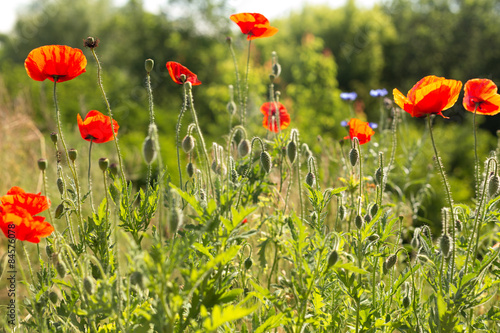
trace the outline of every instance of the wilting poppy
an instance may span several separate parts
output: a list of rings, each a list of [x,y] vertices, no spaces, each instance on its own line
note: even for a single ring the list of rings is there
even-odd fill
[[[340,98],[345,101],[354,101],[357,97],[357,93],[355,92],[344,92],[340,93]]]
[[[488,79],[473,79],[468,81],[467,81],[464,87],[465,93],[463,100],[463,105],[466,110],[485,115],[494,115],[500,113],[500,96],[497,92],[497,87],[494,82]]]
[[[49,236],[54,230],[53,226],[46,222],[44,217],[35,215],[49,208],[50,204],[50,200],[46,197],[38,194],[27,193],[19,187],[12,187],[5,196],[0,197],[0,227],[7,238],[11,238],[14,236],[17,240],[28,241],[34,243],[39,243],[41,238]]]
[[[263,126],[273,132],[278,132],[277,115],[277,111],[279,111],[279,115],[280,127],[281,130],[285,129],[289,126],[290,122],[290,116],[287,111],[284,105],[278,102],[266,102],[261,106],[260,110],[264,117],[263,122]]]
[[[344,137],[344,139],[352,139],[356,137],[358,138],[360,144],[365,144],[371,140],[371,136],[375,133],[368,123],[352,117],[348,123],[349,127],[349,136]]]
[[[110,141],[114,139],[113,133],[111,128],[111,124],[110,117],[104,115],[100,112],[96,110],[90,110],[83,121],[81,117],[78,113],[77,119],[80,132],[83,139],[97,143],[104,143]],[[119,126],[117,122],[113,118],[113,128],[116,135],[118,132]]]
[[[28,76],[37,81],[43,81],[46,79],[53,81],[53,83],[57,77],[57,82],[62,82],[70,80],[78,76],[86,71],[87,60],[80,49],[73,48],[63,45],[47,45],[35,49],[31,51],[25,61],[25,66]]]
[[[462,85],[461,81],[446,79],[441,77],[437,77],[432,75],[423,78],[415,84],[405,97],[398,89],[393,89],[394,99],[395,103],[407,112],[413,117],[424,117],[430,114],[438,114],[445,118],[441,111],[448,109],[454,105],[458,98]]]
[[[381,89],[374,89],[370,90],[370,96],[375,97],[382,97],[387,95],[388,93],[387,89],[383,88]]]
[[[193,73],[188,69],[184,66],[179,63],[171,61],[170,61],[165,64],[173,81],[176,83],[181,85],[185,83],[185,82],[189,82],[193,85],[200,85],[202,82],[198,80],[197,75]],[[184,82],[180,75],[185,75],[185,79]]]
[[[278,32],[277,28],[271,26],[267,18],[261,14],[257,13],[241,13],[237,14],[230,15],[230,19],[237,24],[240,28],[243,34],[246,34],[248,40],[252,40],[257,38],[261,38],[268,37],[272,36]]]

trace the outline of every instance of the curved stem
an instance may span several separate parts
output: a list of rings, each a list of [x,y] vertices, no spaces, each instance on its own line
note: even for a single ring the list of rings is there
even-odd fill
[[[443,166],[437,150],[433,134],[432,127],[431,117],[430,114],[427,118],[429,130],[433,148],[434,148],[435,158],[445,186],[445,190],[450,210],[451,220],[452,225],[454,225],[455,221],[451,191],[450,186],[447,180]],[[455,265],[455,251],[456,246],[452,246],[451,269],[451,273],[450,275],[453,280],[454,267]],[[454,243],[455,241],[455,227],[451,228],[452,233],[451,237]]]

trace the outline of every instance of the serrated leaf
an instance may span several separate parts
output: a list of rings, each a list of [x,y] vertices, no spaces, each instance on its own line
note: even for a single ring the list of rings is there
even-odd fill
[[[278,313],[278,314],[270,316],[265,322],[254,331],[254,333],[260,333],[269,332],[273,329],[278,327],[286,323],[286,318],[284,314],[285,313]]]
[[[238,306],[230,305],[223,308],[218,305],[215,305],[212,310],[212,313],[210,317],[205,319],[204,324],[204,328],[212,332],[227,322],[232,322],[238,320],[247,316],[256,310],[258,307],[257,305],[249,308],[245,308]]]

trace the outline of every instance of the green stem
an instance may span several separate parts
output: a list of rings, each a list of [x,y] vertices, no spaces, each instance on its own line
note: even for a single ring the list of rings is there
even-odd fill
[[[93,197],[92,189],[91,170],[91,154],[93,143],[92,137],[90,140],[89,151],[88,173],[88,184],[90,200],[92,211],[94,214],[95,212]]]
[[[477,150],[477,137],[476,120],[476,116],[478,105],[478,103],[476,103],[473,115],[473,127],[474,143],[474,147],[475,161],[474,165],[475,177],[475,185],[476,197],[480,195],[478,191],[479,185],[479,164]]]
[[[183,85],[184,99],[182,107],[179,113],[179,114],[176,126],[176,146],[177,160],[178,168],[180,183],[180,188],[182,191],[183,187],[182,174],[180,159],[180,143],[179,141],[181,122],[183,115],[186,109],[187,103],[187,98],[186,85]]]
[[[243,102],[241,94],[240,81],[238,66],[236,56],[234,50],[233,46],[232,48],[232,43],[230,43],[229,46],[230,50],[233,60],[235,68],[236,82],[237,87],[238,99],[240,106],[240,110],[241,120],[243,116]]]
[[[430,114],[427,118],[428,126],[437,164],[442,177],[445,188],[446,195],[450,210],[451,220],[453,226],[455,222],[455,217],[453,208],[453,204],[450,186],[447,180],[443,166],[437,150],[433,134],[431,118]],[[453,280],[455,261],[455,255],[456,249],[455,251],[456,246],[453,246],[452,250],[451,265],[451,273],[450,275]],[[451,236],[454,243],[455,239],[455,227],[451,228],[452,234]]]
[[[246,112],[248,97],[248,91],[249,89],[248,84],[248,80],[250,64],[250,58],[251,44],[251,40],[249,40],[248,48],[247,61],[246,73],[245,84],[245,93],[244,100],[243,109],[241,113],[241,122],[242,126],[245,126]]]

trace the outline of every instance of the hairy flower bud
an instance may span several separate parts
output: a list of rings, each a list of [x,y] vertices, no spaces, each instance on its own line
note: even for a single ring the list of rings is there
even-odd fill
[[[313,187],[315,183],[315,177],[314,173],[310,172],[308,173],[307,174],[305,180],[306,184],[310,186],[311,187]]]
[[[112,175],[115,176],[118,174],[118,167],[117,163],[111,163],[109,166],[109,170]]]
[[[53,245],[50,244],[46,246],[46,253],[49,258],[52,258],[53,253],[54,255],[54,250]]]
[[[175,207],[171,209],[170,214],[169,225],[169,229],[172,234],[174,234],[182,224],[183,222],[183,213],[181,209]]]
[[[334,250],[329,254],[328,259],[328,267],[331,267],[335,265],[338,260],[338,252],[335,250]]]
[[[293,140],[289,142],[287,146],[287,155],[289,160],[291,164],[293,164],[297,156],[297,146],[294,140]]]
[[[377,203],[376,203],[371,207],[370,211],[370,215],[372,216],[375,216],[377,213],[379,208]]]
[[[368,212],[366,215],[365,213],[364,219],[366,223],[370,223],[372,219],[372,217]]]
[[[62,260],[58,260],[55,265],[56,270],[60,277],[63,278],[66,276],[67,270],[66,266]]]
[[[235,102],[233,101],[229,101],[227,105],[226,104],[226,108],[228,112],[230,115],[234,115],[237,109],[237,106]]]
[[[350,151],[349,156],[351,165],[354,166],[356,165],[359,157],[359,153],[357,148],[352,148]]]
[[[238,146],[238,153],[240,157],[244,157],[248,155],[250,153],[251,147],[250,141],[246,139],[242,139]]]
[[[88,293],[86,294],[92,295],[95,291],[95,281],[92,277],[88,276],[86,276],[83,280],[83,284],[84,290]]]
[[[402,304],[404,308],[408,308],[410,304],[410,299],[408,295],[405,295],[405,296],[402,301]]]
[[[375,173],[374,181],[375,179],[376,184],[380,184],[382,183],[382,179],[383,173],[382,168],[378,167]]]
[[[185,153],[189,153],[194,149],[195,145],[195,141],[194,137],[190,135],[186,135],[182,141],[182,149],[183,149]]]
[[[155,141],[152,136],[147,136],[143,144],[143,156],[146,163],[146,164],[151,165],[149,164],[153,163],[156,158],[157,153],[156,150],[156,145]]]
[[[496,195],[498,193],[500,185],[500,177],[497,175],[492,175],[489,179],[488,188],[489,196],[492,197]]]
[[[339,219],[342,220],[345,218],[346,214],[346,207],[343,205],[342,204],[339,208]]]
[[[357,215],[355,219],[355,224],[358,229],[361,229],[363,225],[364,221],[363,222],[363,217],[361,215]]]
[[[58,205],[55,211],[55,218],[57,219],[59,218],[63,215],[64,211],[64,204],[62,203]]]
[[[248,257],[244,262],[244,266],[246,270],[248,270],[252,267],[253,263],[253,262],[251,258],[252,257]]]
[[[194,165],[190,162],[189,162],[186,167],[186,170],[189,177],[192,178],[194,174]]]
[[[56,144],[58,140],[58,134],[56,132],[52,132],[50,135],[50,138],[53,143]]]
[[[56,304],[59,299],[59,298],[58,294],[55,291],[51,291],[49,294],[49,300],[54,304]]]
[[[263,169],[265,173],[269,173],[271,170],[272,162],[270,154],[266,151],[262,151],[260,155],[260,161],[262,168]]]
[[[384,274],[386,273],[396,265],[397,261],[397,254],[392,254],[384,261],[383,268]]]
[[[442,253],[445,258],[448,258],[451,248],[451,237],[446,233],[442,235],[442,236],[440,239],[440,246]]]
[[[56,182],[58,190],[61,195],[63,195],[64,191],[64,183],[62,179],[62,178],[59,177]]]

